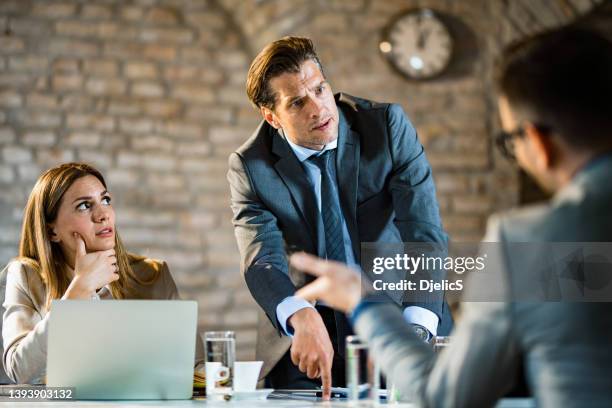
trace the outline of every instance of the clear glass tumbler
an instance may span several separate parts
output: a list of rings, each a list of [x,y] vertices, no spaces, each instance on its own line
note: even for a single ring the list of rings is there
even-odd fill
[[[219,331],[217,332],[205,332],[205,337],[206,377],[206,390],[207,398],[214,399],[226,399],[232,395],[234,363],[235,359],[235,333],[232,331]]]
[[[348,399],[350,402],[361,401],[368,401],[379,402],[380,377],[380,370],[378,366],[370,357],[367,343],[363,341],[357,336],[347,336],[346,341],[346,376],[348,392]]]

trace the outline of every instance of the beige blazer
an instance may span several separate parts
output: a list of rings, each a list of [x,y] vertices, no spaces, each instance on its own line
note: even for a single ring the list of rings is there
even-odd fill
[[[44,309],[46,290],[39,273],[19,261],[11,261],[0,275],[6,274],[6,288],[3,306],[4,311],[2,329],[3,349],[3,362],[6,373],[10,379],[17,383],[27,383],[31,384],[44,383],[46,371],[47,335],[49,315]],[[176,285],[165,262],[146,258],[135,261],[131,265],[136,275],[145,279],[156,270],[161,270],[158,278],[153,284],[136,287],[134,298],[145,299],[180,299]],[[204,353],[202,341],[198,334],[196,341],[195,366],[204,361]],[[100,299],[112,299],[112,295],[106,287],[98,292]]]

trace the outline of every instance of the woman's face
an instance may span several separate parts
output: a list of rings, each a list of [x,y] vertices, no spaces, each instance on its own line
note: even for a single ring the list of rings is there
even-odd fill
[[[115,214],[111,202],[111,197],[101,182],[94,175],[87,175],[76,180],[68,189],[62,198],[55,222],[50,224],[51,229],[50,234],[51,241],[58,243],[64,252],[71,261],[74,257],[76,246],[75,232],[81,236],[85,243],[87,252],[101,251],[115,248]]]

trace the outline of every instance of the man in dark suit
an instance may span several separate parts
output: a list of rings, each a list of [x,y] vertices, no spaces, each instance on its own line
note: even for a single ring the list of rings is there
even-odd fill
[[[265,362],[263,373],[273,388],[313,388],[321,383],[328,398],[332,379],[335,386],[344,386],[344,337],[353,332],[345,316],[321,304],[315,306],[294,296],[295,290],[309,282],[306,275],[289,270],[286,258],[287,250],[302,250],[325,258],[359,266],[361,242],[391,243],[412,242],[432,242],[444,245],[448,239],[442,228],[430,167],[415,130],[399,105],[376,103],[342,94],[334,95],[323,73],[320,62],[309,38],[287,37],[267,45],[253,61],[247,77],[247,94],[264,119],[251,138],[229,157],[229,177],[235,232],[242,259],[242,272],[251,293],[267,317],[260,316],[257,356]],[[433,335],[449,333],[452,322],[442,291],[437,291],[424,298],[399,300],[405,318],[425,341]],[[444,277],[441,272],[431,277],[438,281]]]

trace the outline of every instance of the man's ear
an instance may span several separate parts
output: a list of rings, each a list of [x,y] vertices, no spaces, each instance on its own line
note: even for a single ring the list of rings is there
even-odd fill
[[[276,116],[272,110],[266,107],[262,106],[261,108],[260,106],[260,111],[264,119],[268,123],[273,127],[276,129],[280,129],[280,124],[277,120]]]
[[[527,141],[532,147],[534,154],[535,165],[542,170],[548,170],[556,164],[557,157],[557,151],[549,135],[530,122],[525,125],[525,136],[528,140]]]

